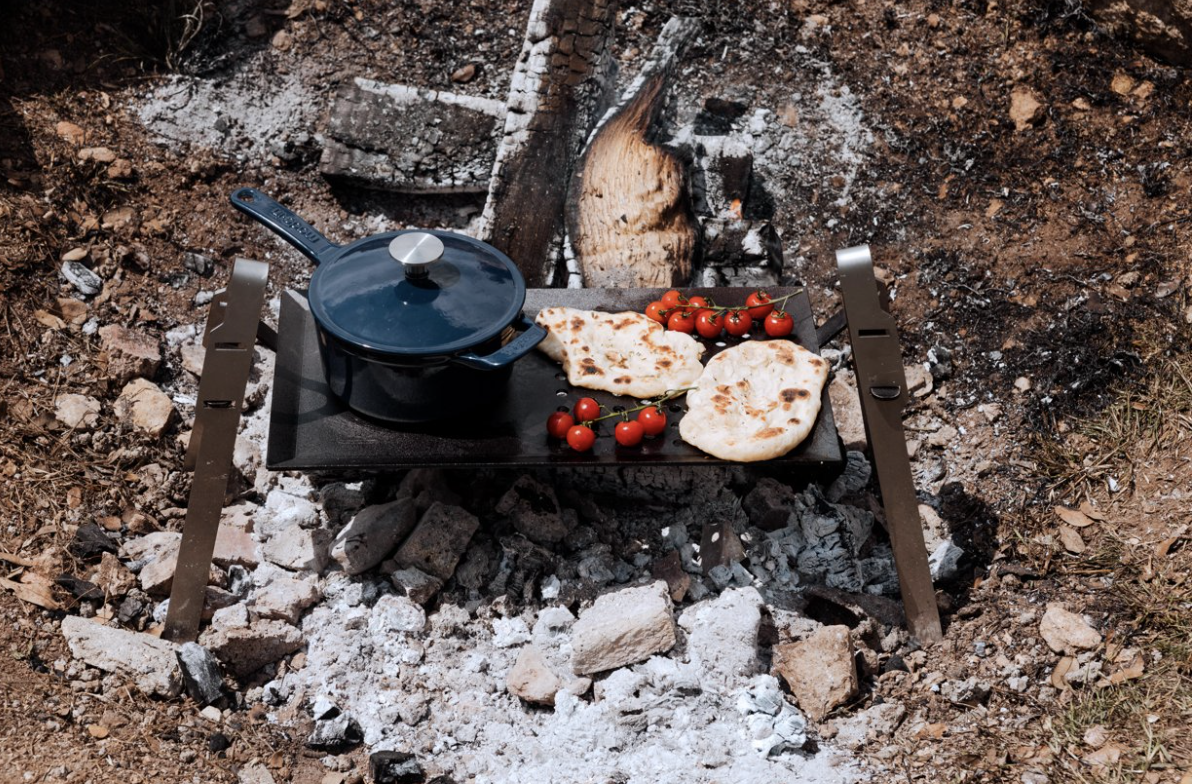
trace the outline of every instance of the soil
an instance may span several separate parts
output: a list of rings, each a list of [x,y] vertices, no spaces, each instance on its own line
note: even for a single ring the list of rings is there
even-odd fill
[[[948,639],[900,668],[871,671],[862,704],[901,699],[911,715],[877,759],[908,778],[1025,781],[1038,770],[1056,780],[1107,773],[1080,762],[1081,694],[1062,688],[1045,704],[1000,687],[980,704],[952,701],[924,687],[933,672],[1003,682],[1007,666],[1044,679],[1057,660],[1040,643],[1014,648],[1048,600],[1063,600],[1097,619],[1120,647],[1149,645],[1147,618],[1176,629],[1190,547],[1155,550],[1187,516],[1177,490],[1188,485],[1187,410],[1160,418],[1159,430],[1182,432],[1145,453],[1156,433],[1117,428],[1124,445],[1103,464],[1083,459],[1113,445],[1105,417],[1147,411],[1146,380],[1180,365],[1189,328],[1192,245],[1192,82],[1188,74],[1103,35],[1068,3],[971,0],[846,3],[813,0],[748,3],[675,1],[642,3],[620,11],[614,51],[626,82],[671,14],[693,15],[703,23],[671,86],[670,131],[696,119],[708,99],[726,98],[779,115],[808,146],[793,165],[759,170],[760,208],[783,236],[786,282],[806,282],[821,322],[837,307],[833,250],[869,241],[889,275],[908,364],[950,352],[951,368],[908,413],[908,423],[942,419],[965,436],[915,465],[923,501],[934,506],[967,554],[962,575],[941,592]],[[219,290],[238,256],[271,261],[270,296],[304,282],[310,265],[229,208],[226,196],[241,185],[259,186],[341,242],[405,224],[467,228],[483,206],[479,197],[404,197],[332,187],[318,173],[314,136],[337,86],[359,76],[504,100],[529,4],[413,2],[130,3],[106,1],[47,4],[0,2],[0,139],[0,474],[0,549],[54,575],[83,572],[65,548],[78,524],[140,510],[161,527],[177,528],[187,489],[178,424],[157,441],[111,425],[85,438],[54,423],[53,399],[67,390],[111,401],[118,392],[99,361],[97,337],[64,317],[56,298],[77,296],[58,273],[63,255],[77,248],[106,285],[85,316],[161,334],[197,322],[196,294]],[[0,781],[233,780],[236,766],[258,758],[280,779],[316,781],[325,769],[282,727],[242,714],[226,751],[209,750],[210,726],[190,700],[154,701],[131,689],[94,695],[67,677],[57,611],[44,610],[1,590]],[[1187,706],[1169,708],[1114,737],[1125,751],[1114,777],[1175,781],[1189,765]],[[199,81],[217,81],[237,101],[213,145],[163,137],[146,127],[144,108]],[[1053,504],[1091,499],[1111,516],[1083,532],[1089,548],[1079,555],[1057,546]],[[1042,106],[1028,122],[1011,119],[1012,92],[1026,88]],[[1187,645],[1168,654],[1178,680],[1192,678]],[[107,147],[129,166],[79,158],[83,147]],[[173,356],[154,379],[165,387],[186,381]],[[188,252],[215,260],[209,278],[185,266]],[[451,79],[467,63],[478,66],[471,82]],[[88,734],[96,723],[112,727],[110,740]],[[16,560],[3,576],[18,580],[26,567]]]

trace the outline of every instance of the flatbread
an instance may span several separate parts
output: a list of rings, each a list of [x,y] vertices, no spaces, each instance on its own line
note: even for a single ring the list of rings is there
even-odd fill
[[[821,406],[821,393],[828,374],[828,362],[786,338],[748,341],[722,351],[709,361],[697,383],[697,388],[687,393],[687,412],[680,422],[679,433],[685,441],[720,459],[743,462],[761,461],[784,455],[805,439],[811,431]]]
[[[608,313],[552,306],[539,312],[535,322],[547,328],[549,335],[537,346],[548,356],[561,363],[571,385],[626,395],[642,399],[661,395],[668,391],[693,385],[703,370],[699,357],[704,351],[704,346],[688,334],[666,330],[658,323],[637,312]]]

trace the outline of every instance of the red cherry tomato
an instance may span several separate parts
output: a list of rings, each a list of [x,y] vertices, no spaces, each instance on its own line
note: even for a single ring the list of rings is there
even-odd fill
[[[770,304],[771,296],[763,291],[758,290],[749,295],[746,301],[748,312],[751,318],[760,320],[766,317],[774,310],[774,306]]]
[[[768,336],[775,337],[783,337],[789,335],[793,329],[793,320],[787,312],[783,311],[773,311],[766,318],[764,322],[764,329]]]
[[[601,415],[601,411],[600,404],[595,400],[591,398],[582,398],[576,404],[573,410],[575,421],[582,423],[595,419]]]
[[[596,435],[592,429],[583,425],[576,425],[568,430],[566,437],[567,442],[570,447],[578,452],[582,452],[590,450],[594,444],[596,439]]]
[[[667,421],[666,414],[662,411],[660,407],[652,406],[641,411],[638,415],[637,420],[641,425],[646,435],[656,436],[660,434],[666,429]]]
[[[688,311],[695,313],[699,311],[699,310],[708,306],[707,300],[703,296],[696,295],[688,299],[686,304]]]
[[[690,334],[695,331],[696,326],[695,319],[692,313],[681,310],[677,310],[669,316],[667,323],[667,328],[671,330]]]
[[[575,425],[575,421],[571,414],[563,412],[555,412],[548,418],[547,429],[549,435],[553,438],[562,439],[566,438],[567,432]]]
[[[614,436],[618,444],[628,447],[637,446],[643,439],[645,432],[644,427],[640,421],[623,421],[618,423],[615,429]]]
[[[695,315],[696,323],[696,330],[702,337],[712,339],[720,336],[724,327],[724,320],[723,313],[710,310],[703,310]]]
[[[725,330],[731,335],[737,337],[743,336],[749,332],[752,326],[752,319],[747,311],[737,310],[727,312],[724,321]]]
[[[665,293],[660,300],[667,309],[670,309],[686,303],[686,299],[678,290],[670,290]]]
[[[664,325],[665,326],[667,319],[665,312],[666,306],[660,301],[653,301],[645,308],[645,315],[652,320]]]

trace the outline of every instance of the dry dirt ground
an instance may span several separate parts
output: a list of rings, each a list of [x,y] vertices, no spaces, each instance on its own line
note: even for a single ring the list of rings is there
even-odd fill
[[[897,699],[912,713],[880,760],[898,776],[933,781],[1191,780],[1192,756],[1192,553],[1188,498],[1192,471],[1192,355],[1188,351],[1192,240],[1192,81],[1186,73],[1102,36],[1072,3],[976,0],[708,2],[677,0],[626,7],[620,17],[615,53],[628,74],[670,14],[696,15],[704,30],[673,90],[691,105],[722,96],[781,114],[803,82],[808,61],[823,63],[856,95],[874,138],[845,207],[836,203],[843,180],[806,178],[785,187],[773,210],[792,277],[806,281],[822,319],[834,305],[832,250],[868,240],[894,276],[907,361],[923,362],[931,349],[951,351],[953,373],[909,417],[942,417],[961,433],[939,458],[934,504],[968,554],[963,577],[940,592],[948,639],[935,650],[911,653],[903,668],[876,661],[855,708]],[[211,75],[252,62],[266,91],[296,73],[322,106],[337,85],[357,75],[503,99],[529,4],[354,1],[207,4],[197,16],[189,3],[0,3],[0,475],[0,542],[6,579],[79,570],[64,549],[77,525],[137,509],[174,528],[187,490],[176,429],[155,442],[110,425],[83,439],[53,422],[53,399],[62,390],[115,398],[97,358],[97,341],[54,304],[73,293],[57,273],[62,255],[78,247],[107,285],[85,316],[160,332],[194,321],[194,294],[220,286],[237,256],[274,259],[273,292],[302,281],[310,270],[227,206],[227,193],[244,184],[262,187],[344,241],[367,230],[361,215],[399,224],[474,215],[479,206],[467,198],[419,202],[330,188],[295,139],[242,140],[243,155],[158,144],[129,108],[170,74]],[[87,684],[56,673],[53,662],[68,659],[54,613],[0,590],[0,781],[123,781],[228,781],[246,759],[266,760],[279,780],[316,781],[323,771],[294,738],[248,712],[224,728],[232,748],[211,751],[212,726],[189,700],[159,701],[113,687],[86,701]],[[1103,633],[1104,675],[1081,687],[1064,680],[1060,655],[1015,644],[1033,636],[1048,600],[1087,614]],[[979,701],[932,691],[933,677],[989,676],[995,691]],[[997,673],[1015,668],[1056,685],[1047,701],[1016,693]],[[1064,531],[1052,507],[1084,503],[1101,519]],[[211,280],[183,267],[186,251],[216,259]],[[128,166],[79,158],[81,147],[108,147]],[[1039,108],[1011,119],[1014,91],[1030,90]],[[453,85],[451,73],[469,62],[479,65],[475,80]]]

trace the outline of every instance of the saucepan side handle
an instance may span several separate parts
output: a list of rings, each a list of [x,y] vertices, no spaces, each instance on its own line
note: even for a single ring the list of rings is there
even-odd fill
[[[483,356],[470,352],[452,357],[453,361],[471,368],[483,370],[496,370],[507,366],[529,352],[547,336],[547,329],[531,321],[521,314],[513,325],[523,331],[519,336],[492,354]]]

